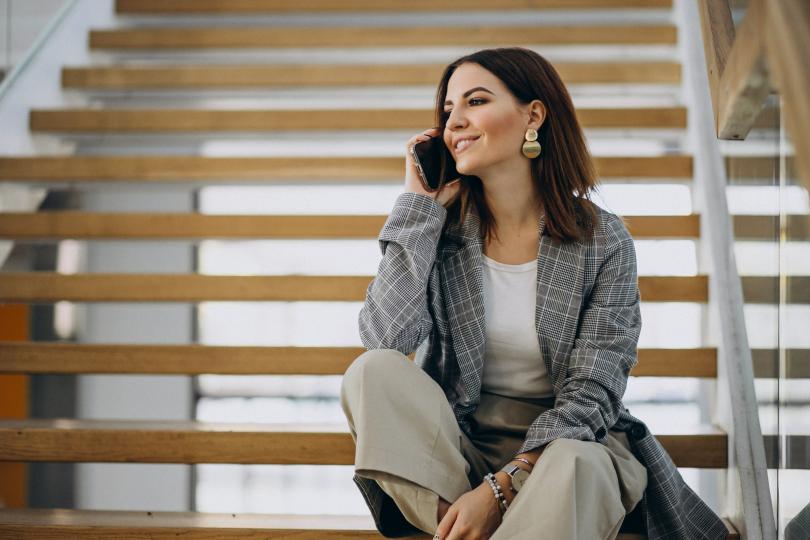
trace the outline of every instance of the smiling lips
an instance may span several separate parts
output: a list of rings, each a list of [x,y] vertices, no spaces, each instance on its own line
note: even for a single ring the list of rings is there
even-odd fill
[[[455,150],[456,154],[460,154],[472,145],[481,136],[473,138],[465,138],[456,143]]]

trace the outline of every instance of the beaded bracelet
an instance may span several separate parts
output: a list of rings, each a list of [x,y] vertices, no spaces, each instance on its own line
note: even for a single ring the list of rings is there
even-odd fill
[[[502,514],[505,513],[509,505],[506,500],[503,494],[502,489],[495,476],[493,473],[488,473],[484,478],[488,483],[493,491],[497,502]]]

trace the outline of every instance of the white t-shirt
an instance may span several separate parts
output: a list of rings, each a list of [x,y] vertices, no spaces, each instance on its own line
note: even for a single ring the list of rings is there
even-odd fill
[[[485,358],[482,379],[482,390],[497,394],[515,397],[552,397],[554,393],[540,350],[535,324],[537,260],[515,265],[498,262],[483,255],[486,338]]]

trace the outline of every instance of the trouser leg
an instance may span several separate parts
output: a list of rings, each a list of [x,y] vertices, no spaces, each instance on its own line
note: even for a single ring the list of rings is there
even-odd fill
[[[543,539],[574,540],[585,538],[599,540],[615,538],[625,514],[618,482],[609,456],[599,443],[580,441],[569,439],[557,439],[549,443],[537,462],[523,487],[514,499],[504,515],[503,520],[490,540],[539,540]]]
[[[438,496],[452,503],[470,488],[468,477],[470,466],[462,453],[462,433],[444,393],[438,384],[418,366],[397,350],[379,349],[365,352],[351,364],[344,375],[341,387],[341,404],[348,421],[351,434],[356,446],[355,471],[358,475],[375,480],[393,500],[408,521],[425,532],[433,534],[437,526]]]
[[[576,540],[580,539],[613,540],[617,535],[626,512],[616,470],[608,447],[597,442],[566,439],[557,439],[548,444],[524,485],[504,515],[502,522],[490,540]]]

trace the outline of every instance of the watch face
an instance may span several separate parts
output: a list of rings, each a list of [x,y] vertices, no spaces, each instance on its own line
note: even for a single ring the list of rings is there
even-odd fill
[[[530,473],[522,469],[519,470],[517,470],[512,478],[512,484],[515,490],[518,491],[520,490],[528,478]]]

